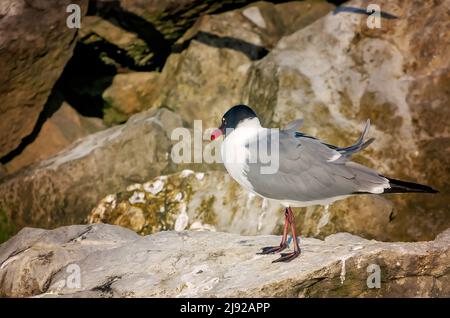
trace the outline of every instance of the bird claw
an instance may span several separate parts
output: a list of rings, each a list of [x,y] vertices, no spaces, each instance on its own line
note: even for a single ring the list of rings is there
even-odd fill
[[[262,252],[256,253],[259,255],[273,254],[281,251],[287,248],[287,244],[281,244],[278,246],[273,246],[263,247],[261,251]]]
[[[287,253],[281,253],[281,257],[273,261],[272,263],[281,262],[289,262],[291,261],[300,255],[301,252],[299,251],[293,251],[295,252]]]

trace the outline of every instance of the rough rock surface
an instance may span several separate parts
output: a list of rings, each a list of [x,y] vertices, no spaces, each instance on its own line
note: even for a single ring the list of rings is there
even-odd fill
[[[88,223],[105,223],[123,226],[145,235],[155,233],[163,230],[206,229],[249,235],[274,233],[278,228],[278,222],[283,219],[283,210],[279,204],[267,201],[248,193],[241,187],[224,171],[195,172],[191,170],[185,170],[179,173],[157,177],[145,183],[129,185],[126,190],[106,196],[92,211],[88,218]]]
[[[95,225],[71,226],[48,230],[26,228],[10,240],[0,246],[0,296],[77,297],[450,297],[450,230],[443,232],[434,241],[411,243],[387,243],[367,240],[345,233],[334,234],[322,240],[307,238],[301,240],[302,252],[300,257],[289,263],[271,263],[278,255],[261,256],[256,254],[260,247],[279,243],[279,236],[242,236],[234,234],[203,231],[161,232],[153,235],[142,237],[127,229],[115,226],[99,224]],[[380,284],[377,289],[377,277]]]
[[[11,161],[4,165],[8,174],[13,173],[24,167],[28,166],[33,163],[46,159],[62,150],[76,140],[98,131],[104,129],[105,127],[101,119],[97,118],[83,117],[67,103],[63,102],[59,109],[54,113],[45,121],[35,139],[19,155],[14,157]]]
[[[35,226],[46,227],[78,223],[82,222],[89,212],[101,198],[108,194],[119,190],[134,182],[142,182],[161,173],[168,163],[171,143],[168,134],[173,127],[181,126],[181,119],[173,113],[164,109],[156,111],[144,112],[134,116],[124,125],[117,126],[88,136],[77,141],[67,149],[17,174],[12,176],[0,185],[0,210],[10,218],[18,230],[24,226]]]
[[[66,9],[69,4],[80,4],[83,15],[87,8],[88,0],[62,0],[46,1],[2,0],[0,4],[0,97],[1,101],[0,110],[2,117],[0,124],[0,158],[16,148],[24,137],[31,133],[38,118],[45,104],[53,86],[61,74],[66,63],[70,59],[76,41],[77,33],[76,29],[69,29],[66,25],[67,14]]]
[[[155,98],[158,94],[160,90],[160,83],[159,81],[160,73],[156,72],[131,72],[133,73],[119,74],[115,76],[111,85],[103,92],[102,97],[105,102],[104,115],[104,120],[106,124],[116,124],[126,121],[131,115],[152,107]]]
[[[376,142],[354,159],[377,169],[387,176],[431,185],[441,192],[435,195],[393,195],[382,201],[375,197],[363,197],[346,200],[330,207],[328,215],[324,215],[320,235],[327,235],[336,231],[347,231],[383,240],[421,240],[430,239],[450,225],[449,203],[450,199],[450,161],[449,134],[450,120],[448,108],[450,97],[448,87],[450,71],[450,52],[447,44],[450,40],[450,3],[446,1],[379,1],[382,10],[400,17],[399,19],[382,19],[380,28],[368,29],[366,15],[344,12],[331,13],[280,41],[275,49],[262,60],[252,64],[242,99],[255,108],[266,125],[282,126],[294,118],[305,118],[304,131],[333,144],[342,145],[348,144],[356,139],[365,120],[370,117],[372,124],[371,136],[376,138]],[[310,229],[314,235],[320,218],[305,220],[305,227]],[[349,1],[346,6],[365,8],[371,1]]]
[[[276,5],[264,2],[258,2],[241,9],[230,11],[216,15],[206,15],[199,18],[192,28],[187,31],[176,43],[182,52],[170,55],[162,72],[162,90],[155,102],[155,106],[165,106],[179,113],[188,124],[192,125],[193,120],[203,120],[203,128],[214,127],[223,114],[230,106],[240,102],[242,90],[245,82],[247,71],[253,61],[260,59],[272,48],[282,36],[293,32],[295,27],[300,28],[329,12],[334,7],[326,2],[316,1],[307,1]],[[283,24],[287,21],[293,21],[288,28]],[[298,12],[293,17],[293,12]]]

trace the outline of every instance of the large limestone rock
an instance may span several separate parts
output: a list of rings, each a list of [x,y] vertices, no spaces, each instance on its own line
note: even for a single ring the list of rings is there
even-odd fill
[[[329,14],[295,33],[282,39],[274,50],[262,60],[254,63],[251,67],[242,99],[255,108],[266,125],[281,126],[294,118],[305,118],[304,131],[331,143],[344,146],[355,140],[367,118],[372,120],[371,136],[377,141],[354,159],[377,169],[386,176],[428,184],[440,190],[440,194],[432,195],[414,194],[380,197],[362,197],[349,199],[333,205],[328,212],[319,207],[301,211],[305,217],[302,226],[305,234],[324,236],[337,231],[344,231],[384,240],[417,240],[432,239],[437,233],[450,226],[449,202],[450,198],[450,153],[448,128],[450,124],[449,106],[450,52],[445,44],[450,42],[449,1],[379,1],[382,10],[400,17],[400,19],[382,19],[380,29],[368,29],[366,15],[342,12]],[[350,1],[347,6],[367,8],[369,1]]]
[[[182,53],[169,55],[162,73],[162,90],[155,102],[155,106],[164,106],[174,110],[190,125],[196,120],[202,120],[204,127],[213,127],[217,124],[224,112],[231,106],[241,101],[242,88],[245,82],[247,71],[252,62],[261,58],[275,45],[282,35],[288,34],[324,15],[334,7],[326,2],[316,1],[307,1],[276,5],[264,2],[259,2],[244,8],[215,15],[204,15],[177,41],[176,45]]]
[[[36,137],[23,151],[4,166],[8,174],[14,173],[22,168],[42,160],[46,159],[62,150],[78,139],[105,128],[101,119],[97,118],[83,117],[67,103],[63,102],[61,106],[45,121]]]
[[[255,254],[263,246],[278,244],[280,238],[275,236],[242,236],[234,234],[204,231],[161,232],[150,236],[142,237],[127,229],[115,226],[99,224],[95,225],[71,226],[48,230],[26,228],[10,240],[0,246],[0,296],[13,297],[33,296],[44,297],[450,297],[450,230],[443,232],[434,241],[413,243],[387,243],[367,240],[345,233],[334,234],[322,240],[307,238],[301,240],[302,254],[290,263],[271,263],[278,255],[261,256]]]
[[[92,134],[75,142],[67,149],[9,178],[0,185],[0,210],[7,215],[17,229],[27,226],[51,227],[82,222],[89,212],[102,197],[109,193],[118,191],[133,182],[142,182],[160,174],[168,163],[171,143],[169,132],[175,127],[181,126],[181,119],[173,113],[164,109],[151,112],[144,112],[134,116],[124,125],[118,126]]]
[[[115,194],[108,195],[93,209],[88,218],[88,223],[96,223],[100,222],[124,226],[144,235],[150,234],[165,230],[204,229],[236,233],[245,235],[270,234],[278,230],[280,220],[282,221],[283,211],[280,205],[263,199],[247,192],[241,187],[224,171],[195,172],[191,170],[183,170],[182,172],[158,177],[143,184],[132,184],[122,191]]]
[[[83,15],[87,9],[88,0],[78,0],[32,1],[32,4],[23,0],[2,0],[0,4],[0,75],[0,97],[1,101],[0,110],[2,117],[0,124],[0,158],[17,148],[22,139],[31,133],[39,116],[56,81],[61,74],[66,63],[70,59],[76,40],[77,30],[67,28],[66,21],[68,14],[65,10],[69,4],[79,4]]]

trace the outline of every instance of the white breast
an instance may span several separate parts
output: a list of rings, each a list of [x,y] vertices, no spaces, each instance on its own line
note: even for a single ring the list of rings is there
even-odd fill
[[[238,136],[233,136],[234,132],[226,138],[222,144],[221,148],[221,152],[222,160],[226,169],[230,175],[235,180],[248,191],[252,191],[253,188],[246,178],[245,171],[247,167],[247,160],[249,156],[249,151],[242,142],[242,138],[235,138]]]
[[[247,163],[250,155],[250,151],[246,146],[249,140],[256,137],[258,135],[258,131],[262,128],[257,119],[257,123],[250,120],[245,125],[241,125],[229,134],[227,136],[224,140],[221,146],[221,155],[224,165],[231,177],[247,190],[254,193],[252,185],[249,182],[245,174],[247,167]]]

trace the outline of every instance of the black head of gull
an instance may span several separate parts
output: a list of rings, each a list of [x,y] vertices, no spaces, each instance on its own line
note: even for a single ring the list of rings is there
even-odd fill
[[[221,135],[226,136],[227,130],[229,131],[236,128],[243,121],[248,119],[257,118],[256,112],[246,105],[240,104],[232,107],[223,115],[220,127],[218,129],[214,130],[211,136],[211,140],[214,140]]]

